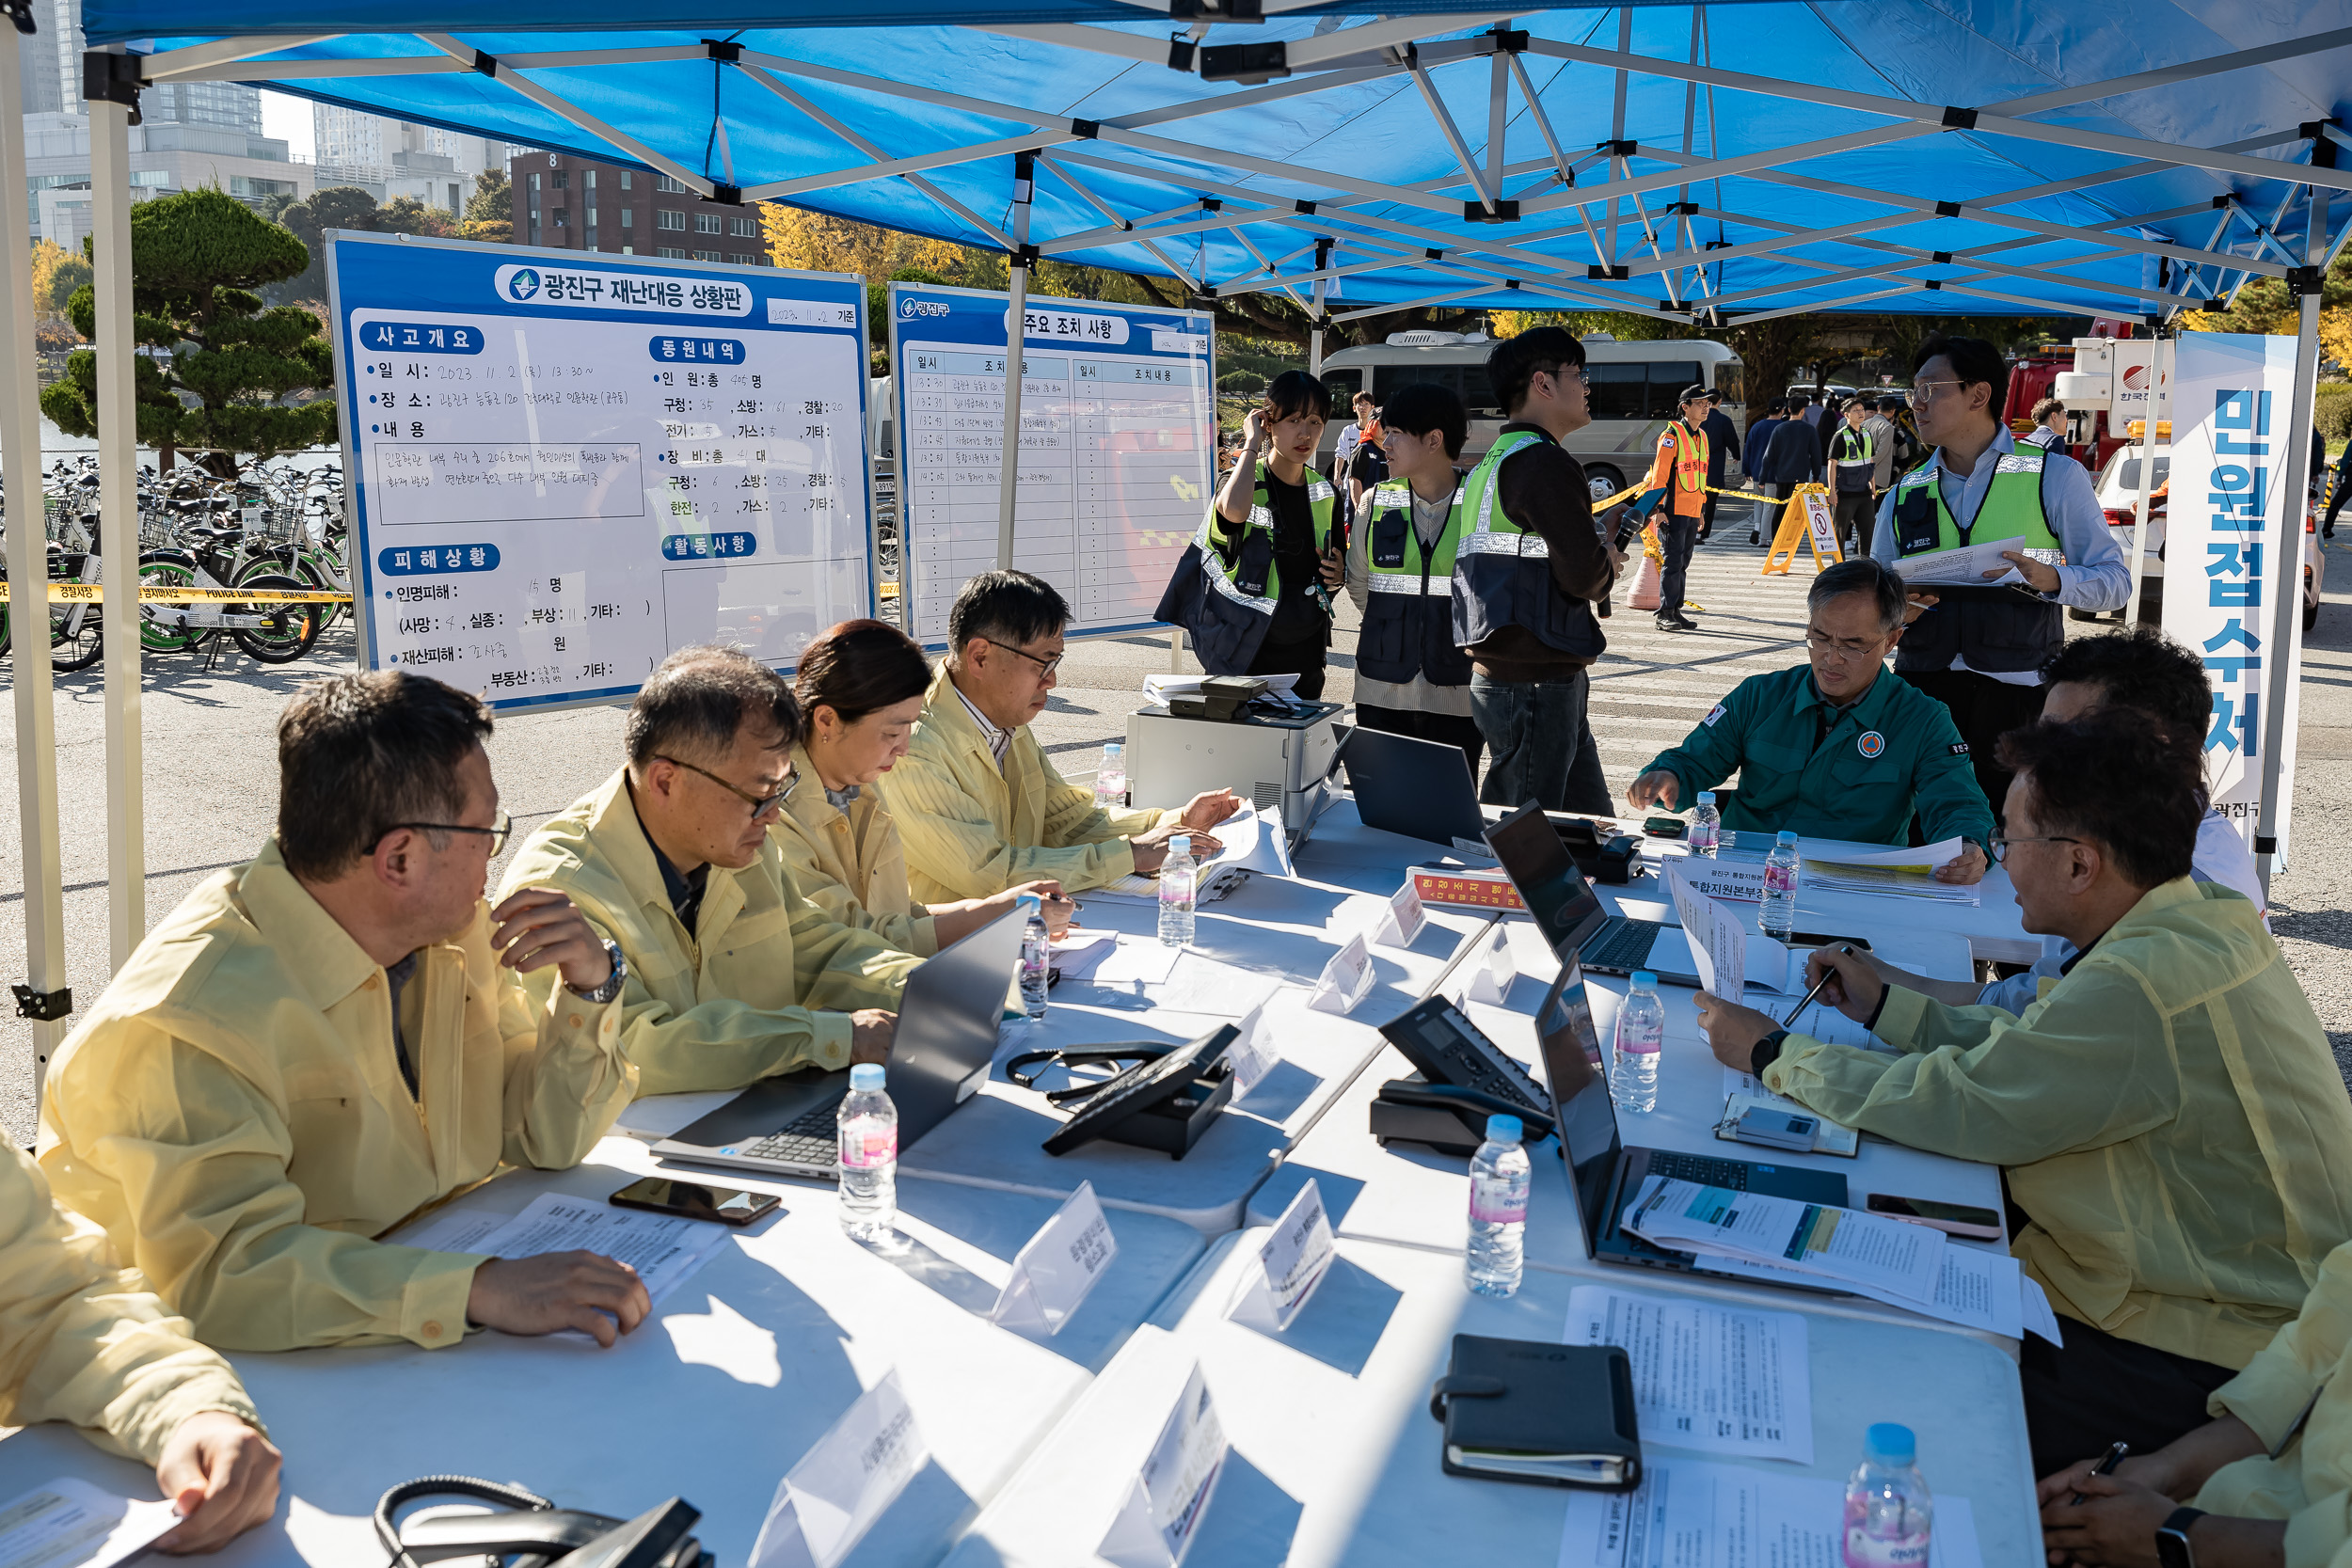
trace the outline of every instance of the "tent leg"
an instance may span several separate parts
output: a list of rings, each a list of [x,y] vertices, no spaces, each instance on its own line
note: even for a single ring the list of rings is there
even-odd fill
[[[2285,437],[2285,500],[2270,572],[2271,626],[2263,670],[2263,781],[2254,841],[2256,864],[2267,900],[2272,877],[2287,868],[2293,789],[2294,739],[2299,705],[2297,682],[2302,642],[2302,558],[2318,348],[2317,331],[2321,296],[2317,289],[2300,297],[2296,372]],[[2308,185],[2309,210],[2306,247],[2308,263],[2325,270],[2329,192]]]
[[[1013,563],[1023,382],[1025,367],[1025,312],[1030,259],[1026,253],[1033,178],[1033,152],[1015,153],[1013,242],[1010,270],[1010,301],[1007,320],[1008,345],[1000,454],[1000,507],[997,568],[1010,569]]]
[[[128,154],[129,110],[119,104],[92,102],[93,199],[101,529],[100,546],[109,591],[102,626],[103,652],[103,722],[106,758],[110,968],[119,971],[145,934],[140,649],[135,594],[137,581],[136,448]]]
[[[37,394],[28,203],[19,36],[11,26],[0,25],[0,247],[7,259],[5,309],[0,311],[0,460],[8,491],[21,498],[23,525],[7,532],[8,578],[17,588],[9,609],[14,635],[13,690],[22,856],[25,895],[26,985],[35,993],[53,994],[67,990],[52,671],[48,654],[48,612],[38,587],[48,578],[44,531],[40,527],[40,436]],[[63,1021],[32,1022],[34,1103],[38,1112],[46,1064],[66,1031]]]

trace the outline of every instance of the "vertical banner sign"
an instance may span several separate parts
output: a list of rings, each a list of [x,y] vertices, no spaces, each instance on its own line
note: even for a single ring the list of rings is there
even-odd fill
[[[1214,482],[1215,418],[1211,318],[1203,313],[1031,296],[1026,303],[1013,563],[1052,582],[1073,608],[1072,635],[1132,631],[1153,626],[1152,611],[1208,505]],[[889,302],[907,630],[929,649],[945,648],[948,610],[964,580],[996,562],[1009,295],[1001,293],[893,283]]]
[[[2271,646],[2278,584],[2296,584],[2300,573],[2280,570],[2280,562],[2300,562],[2302,509],[2285,495],[2296,340],[2284,337],[2189,332],[2177,340],[2171,401],[2173,440],[2166,548],[2166,630],[2203,657],[2214,700],[2204,756],[2213,804],[2252,842],[2262,790],[2265,673],[2278,661],[2288,661],[2286,693],[2299,681],[2299,646]],[[2284,853],[2287,818],[2282,800],[2279,819],[2280,853]],[[2281,791],[2292,788],[2291,755],[2280,775]],[[2293,714],[2285,731],[2293,746]]]
[[[512,708],[628,697],[672,649],[697,642],[738,643],[768,665],[788,669],[818,630],[873,611],[863,281],[852,277],[655,261],[644,258],[340,232],[329,237],[326,262],[350,494],[357,620],[362,666],[418,670]]]

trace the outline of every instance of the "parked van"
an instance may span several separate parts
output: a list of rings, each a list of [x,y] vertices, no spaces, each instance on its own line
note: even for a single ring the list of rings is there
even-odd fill
[[[1724,344],[1704,340],[1619,341],[1605,333],[1582,338],[1587,356],[1593,421],[1563,443],[1583,464],[1596,496],[1615,494],[1646,472],[1664,424],[1676,416],[1679,393],[1699,384],[1723,393],[1725,417],[1745,429],[1743,367],[1735,353]],[[1463,398],[1470,421],[1463,459],[1473,462],[1493,443],[1504,420],[1486,374],[1485,362],[1494,344],[1484,337],[1415,330],[1392,335],[1382,344],[1347,348],[1327,356],[1322,377],[1331,393],[1334,412],[1319,457],[1327,462],[1342,430],[1352,418],[1352,397],[1368,387],[1377,403],[1406,384],[1427,381],[1450,388]]]

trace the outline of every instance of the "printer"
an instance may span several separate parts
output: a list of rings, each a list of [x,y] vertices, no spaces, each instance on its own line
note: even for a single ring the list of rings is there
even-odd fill
[[[1151,705],[1129,715],[1124,750],[1132,807],[1180,807],[1200,792],[1230,787],[1269,818],[1278,816],[1294,839],[1305,833],[1341,788],[1331,776],[1342,728],[1337,721],[1343,705],[1263,695],[1239,704],[1200,700],[1198,691],[1168,691],[1168,702]],[[1197,679],[1182,684],[1196,688],[1211,684]]]

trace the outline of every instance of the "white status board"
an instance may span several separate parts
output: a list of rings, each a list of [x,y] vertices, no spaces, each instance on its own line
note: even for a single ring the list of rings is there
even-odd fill
[[[628,696],[672,649],[703,641],[739,645],[771,667],[789,668],[818,631],[875,608],[865,413],[866,351],[863,282],[855,277],[341,232],[329,237],[328,274],[353,515],[352,556],[362,665],[431,673],[506,709]]]
[[[1034,296],[1026,302],[1013,563],[1052,582],[1071,604],[1073,635],[1145,629],[1210,499],[1215,420],[1211,320],[1204,313]],[[949,610],[963,581],[997,561],[1009,294],[895,283],[889,294],[909,632],[929,648],[945,647]]]

